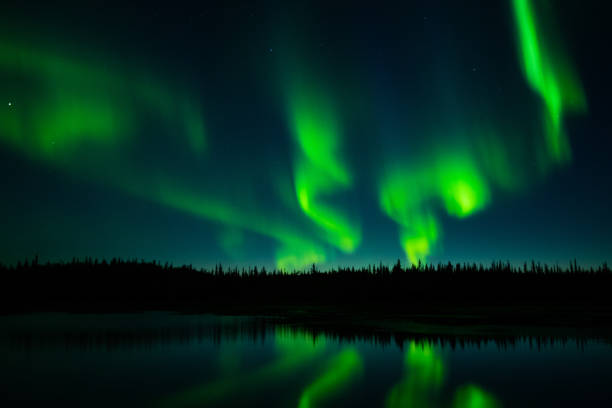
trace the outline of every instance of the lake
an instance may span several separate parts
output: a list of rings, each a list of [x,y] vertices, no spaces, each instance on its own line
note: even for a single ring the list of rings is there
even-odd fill
[[[0,406],[125,407],[347,407],[543,407],[612,406],[612,345],[607,340],[580,336],[535,337],[511,336],[484,338],[475,336],[449,337],[400,337],[384,332],[365,335],[310,329],[268,318],[185,315],[162,312],[126,314],[35,314],[0,316]]]

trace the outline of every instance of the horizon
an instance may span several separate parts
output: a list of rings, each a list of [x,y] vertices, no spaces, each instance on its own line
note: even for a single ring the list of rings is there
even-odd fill
[[[74,257],[68,260],[46,260],[36,256],[9,264],[0,263],[0,268],[13,268],[52,265],[60,265],[81,264],[110,265],[114,262],[121,263],[135,263],[141,265],[154,265],[164,268],[177,269],[188,268],[200,272],[212,272],[221,267],[225,273],[238,271],[240,273],[264,269],[270,272],[278,272],[287,274],[308,273],[315,267],[317,272],[326,273],[341,270],[349,270],[362,271],[372,268],[384,268],[391,269],[399,263],[402,269],[406,270],[446,267],[450,265],[454,268],[458,266],[462,267],[482,267],[486,271],[493,267],[510,265],[513,270],[519,272],[536,268],[559,269],[561,273],[569,272],[572,268],[585,271],[601,269],[605,270],[609,268],[607,260],[597,264],[581,264],[575,258],[564,263],[560,262],[550,263],[533,260],[513,262],[509,260],[493,260],[482,262],[453,262],[449,260],[437,262],[419,262],[415,264],[397,259],[393,262],[385,262],[381,261],[364,264],[341,264],[320,266],[315,263],[307,265],[300,269],[280,269],[273,265],[257,264],[226,264],[218,263],[206,265],[182,264],[175,264],[171,262],[152,259],[124,258],[117,257],[100,259],[86,256],[81,258]]]

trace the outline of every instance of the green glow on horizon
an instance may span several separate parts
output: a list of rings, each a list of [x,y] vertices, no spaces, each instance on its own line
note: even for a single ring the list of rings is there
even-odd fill
[[[562,128],[563,111],[567,109],[578,111],[583,111],[586,107],[585,98],[579,80],[572,70],[569,64],[561,51],[555,50],[552,44],[556,46],[559,42],[550,42],[546,37],[542,26],[538,23],[532,3],[528,0],[512,0],[520,47],[520,53],[522,65],[527,81],[533,90],[538,93],[543,100],[546,108],[545,132],[548,151],[555,162],[562,162],[571,158],[571,152],[569,141]]]
[[[333,394],[338,392],[342,389],[347,387],[349,383],[353,381],[363,373],[363,362],[358,352],[352,347],[341,352],[337,355],[333,357],[324,373],[305,389],[300,397],[298,407],[301,408],[309,408],[318,406],[320,401],[328,398]]]
[[[418,265],[419,261],[425,261],[427,257],[433,249],[432,247],[437,241],[440,234],[436,219],[429,213],[422,214],[414,215],[410,228],[402,227],[400,231],[400,241],[408,259],[414,265]]]
[[[295,195],[302,211],[317,225],[323,230],[325,240],[345,253],[353,253],[361,242],[361,229],[337,209],[323,202],[323,197],[344,191],[352,186],[352,178],[346,164],[340,159],[340,126],[329,97],[324,94],[313,91],[311,86],[297,86],[290,95],[290,117],[293,133],[299,147],[299,151],[294,171]]]
[[[470,384],[460,387],[455,394],[453,408],[499,408],[502,406],[493,395],[485,391],[477,385]]]
[[[303,270],[307,267],[313,264],[319,264],[326,261],[325,254],[321,248],[319,248],[315,245],[309,246],[311,245],[290,246],[288,245],[279,247],[276,253],[276,260],[277,268],[288,273],[294,271]]]

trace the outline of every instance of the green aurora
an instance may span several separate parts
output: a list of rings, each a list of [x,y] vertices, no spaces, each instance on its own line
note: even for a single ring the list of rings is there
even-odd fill
[[[300,151],[296,162],[295,181],[296,198],[304,213],[325,231],[324,237],[333,245],[346,252],[354,252],[360,241],[360,232],[357,226],[352,225],[342,214],[321,202],[319,197],[350,187],[352,180],[349,171],[338,157],[338,146],[340,142],[339,125],[333,114],[333,109],[328,103],[330,96],[312,95],[311,86],[296,87],[291,105],[293,128]]]
[[[513,175],[512,167],[521,164],[513,162],[504,148],[502,139],[498,136],[480,137],[481,128],[469,131],[482,140],[480,151],[459,148],[437,151],[420,166],[401,165],[384,174],[381,179],[379,197],[382,210],[401,227],[400,242],[405,251],[408,260],[413,264],[425,259],[432,251],[441,233],[437,219],[434,213],[435,201],[441,202],[443,210],[450,216],[465,218],[491,204],[493,187],[509,189],[527,182]],[[579,82],[563,53],[553,48],[541,33],[544,29],[536,20],[532,4],[527,0],[514,0],[513,5],[518,35],[519,53],[526,80],[531,88],[541,96],[546,106],[544,133],[546,140],[546,150],[538,153],[547,166],[565,161],[570,155],[569,142],[562,128],[562,113],[565,106],[569,110],[581,111],[585,110],[585,98]],[[495,129],[484,134],[495,135]]]
[[[514,68],[523,75],[524,84],[541,103],[541,128],[535,132],[522,125],[502,126],[512,119],[496,120],[496,114],[481,120],[442,121],[433,123],[426,116],[413,130],[403,129],[396,137],[422,132],[423,143],[414,149],[419,154],[405,154],[400,146],[390,155],[383,148],[373,167],[353,155],[357,144],[352,119],[361,114],[348,111],[368,104],[350,100],[350,96],[330,79],[333,75],[311,62],[299,39],[290,44],[293,51],[275,56],[274,63],[282,78],[261,83],[273,96],[270,106],[282,116],[291,170],[250,170],[221,168],[215,158],[225,136],[217,127],[208,127],[207,95],[191,91],[188,85],[150,68],[139,68],[134,62],[109,63],[103,52],[77,53],[70,47],[0,38],[0,72],[6,87],[4,95],[21,95],[0,111],[0,144],[26,160],[63,172],[70,177],[99,185],[192,217],[216,231],[217,243],[220,249],[244,262],[248,256],[242,248],[251,233],[274,245],[275,267],[289,272],[315,264],[331,264],[345,255],[358,258],[368,232],[361,221],[370,215],[359,213],[365,193],[378,207],[380,213],[398,225],[398,252],[402,250],[407,261],[416,265],[444,252],[445,224],[452,218],[464,225],[465,220],[492,207],[499,195],[516,194],[542,182],[555,166],[567,164],[571,156],[570,140],[563,126],[565,113],[586,112],[586,99],[581,82],[547,9],[527,0],[513,0],[507,9],[514,22],[517,62]],[[263,201],[252,182],[259,179],[267,195]],[[536,170],[521,168],[525,158],[537,161]],[[367,99],[366,88],[357,83],[355,94]],[[183,166],[168,160],[166,152],[176,154]],[[368,143],[377,146],[377,135],[367,135]],[[374,122],[385,120],[368,111]]]
[[[245,212],[243,208],[235,208],[228,200],[206,191],[183,175],[178,174],[172,169],[155,169],[155,174],[144,164],[129,160],[132,148],[139,143],[146,143],[137,126],[143,126],[146,117],[151,115],[158,119],[158,125],[173,129],[170,141],[185,149],[195,160],[205,160],[206,136],[201,110],[184,91],[154,78],[148,74],[96,69],[96,64],[75,61],[55,53],[34,50],[29,47],[1,44],[0,49],[0,69],[12,74],[23,76],[27,87],[37,87],[31,93],[31,99],[0,112],[0,135],[6,144],[33,160],[40,161],[74,175],[117,188],[129,194],[144,198],[203,219],[269,236],[281,244],[277,258],[277,267],[289,270],[325,260],[323,251],[315,242],[294,232],[297,228],[270,220],[265,214]],[[110,169],[105,163],[115,163]]]

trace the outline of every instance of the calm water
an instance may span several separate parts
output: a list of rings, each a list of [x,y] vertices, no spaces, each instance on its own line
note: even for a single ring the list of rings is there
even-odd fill
[[[384,334],[374,338],[342,337],[311,332],[261,319],[148,313],[144,314],[94,315],[48,314],[0,317],[0,406],[121,407],[153,406],[164,407],[198,406],[231,407],[235,406],[290,407],[509,407],[612,406],[612,345],[600,340],[506,339],[497,341],[476,339],[463,343],[458,339],[398,339]]]

